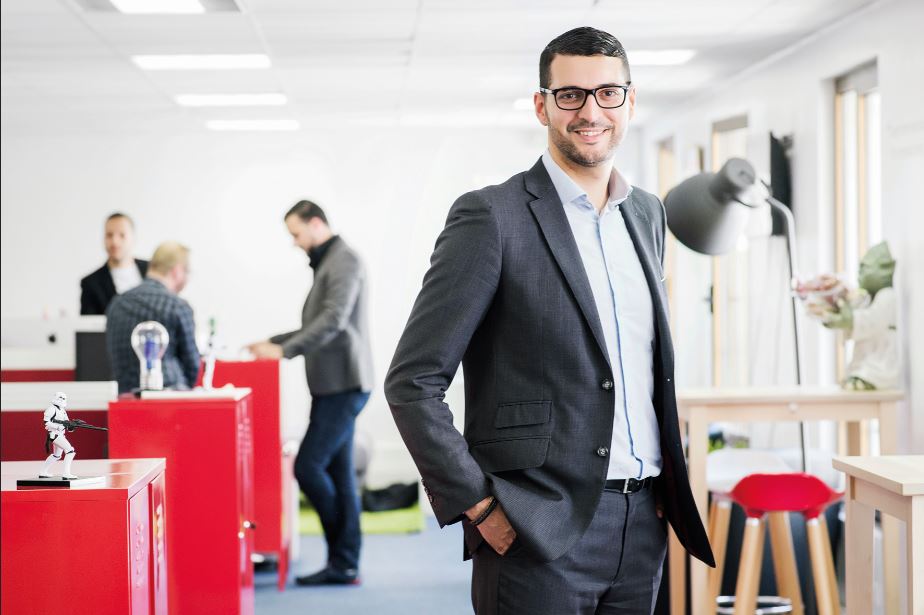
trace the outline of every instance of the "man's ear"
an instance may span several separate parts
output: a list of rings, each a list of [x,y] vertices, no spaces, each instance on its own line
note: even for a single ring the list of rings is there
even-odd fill
[[[635,111],[636,97],[636,90],[635,86],[631,86],[628,92],[628,94],[629,116],[630,119],[634,118]]]
[[[534,95],[534,101],[535,113],[537,118],[543,126],[549,126],[549,121],[546,112],[545,101],[544,94],[537,92]]]

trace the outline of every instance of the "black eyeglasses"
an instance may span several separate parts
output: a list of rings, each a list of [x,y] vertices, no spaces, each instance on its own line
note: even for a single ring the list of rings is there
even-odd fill
[[[599,107],[607,109],[619,108],[624,104],[627,98],[627,93],[631,86],[631,81],[624,85],[607,85],[592,89],[569,87],[550,89],[540,87],[539,91],[546,94],[552,94],[559,109],[564,110],[579,110],[583,108],[589,96],[594,96]]]

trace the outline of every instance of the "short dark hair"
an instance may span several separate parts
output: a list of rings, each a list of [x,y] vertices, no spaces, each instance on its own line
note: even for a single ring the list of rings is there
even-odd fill
[[[551,80],[550,67],[553,59],[557,55],[590,56],[599,55],[621,58],[626,71],[627,82],[631,80],[629,65],[624,47],[614,36],[606,32],[590,27],[579,27],[564,33],[552,40],[541,53],[539,71],[540,87],[549,88]]]
[[[134,227],[134,222],[132,218],[128,215],[122,212],[114,212],[107,217],[105,222],[107,223],[112,220],[119,219],[125,219],[133,229]]]
[[[328,221],[325,213],[321,207],[312,201],[306,200],[301,200],[291,207],[284,216],[284,220],[294,215],[298,216],[302,221],[307,222],[314,218],[319,218],[323,223],[327,225]]]

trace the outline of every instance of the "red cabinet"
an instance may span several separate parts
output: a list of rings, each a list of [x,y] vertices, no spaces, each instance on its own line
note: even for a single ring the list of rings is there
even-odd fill
[[[43,422],[44,408],[33,410],[16,410],[0,409],[0,460],[6,462],[44,459],[47,455],[44,445],[46,433]],[[68,439],[77,451],[77,459],[99,459],[108,457],[107,432],[81,429],[68,434]],[[69,419],[79,419],[95,426],[106,427],[108,415],[105,409],[98,410],[68,410]]]
[[[43,414],[57,391],[64,391],[70,400],[67,409],[70,419],[81,419],[92,425],[106,428],[108,403],[117,397],[117,386],[115,382],[50,382],[10,383],[4,382],[0,387],[0,461],[15,461],[43,460],[47,455],[44,445],[46,433],[43,424]],[[108,450],[107,432],[79,429],[69,434],[68,439],[77,451],[77,459],[103,459],[109,457]]]
[[[212,384],[219,387],[229,384],[239,387],[249,387],[253,393],[253,451],[255,462],[254,484],[255,502],[255,551],[275,555],[279,564],[278,589],[284,590],[287,575],[292,535],[290,513],[293,480],[292,457],[284,455],[280,413],[280,362],[275,360],[255,360],[251,361],[217,361]]]
[[[0,614],[19,615],[57,613],[107,615],[166,615],[168,611],[167,564],[164,459],[114,459],[109,460],[75,460],[73,469],[80,476],[105,476],[105,484],[72,489],[16,488],[17,478],[35,478],[42,465],[41,461],[3,462],[2,467],[2,496],[0,516],[0,578]]]
[[[112,457],[164,457],[170,472],[166,493],[167,525],[170,529],[167,542],[167,570],[171,615],[241,614],[250,615],[254,612],[254,590],[251,557],[253,550],[253,489],[252,396],[247,389],[202,393],[167,393],[160,399],[123,398],[109,404],[109,446]]]
[[[6,369],[0,370],[0,381],[5,382],[39,382],[72,381],[75,379],[75,369]]]

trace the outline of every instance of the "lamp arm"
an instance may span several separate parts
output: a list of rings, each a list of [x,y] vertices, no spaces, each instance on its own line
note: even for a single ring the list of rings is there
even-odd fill
[[[785,223],[790,281],[791,283],[796,271],[796,255],[795,224],[794,217],[790,209],[780,202],[772,197],[767,197],[766,200],[772,209],[778,212],[784,217]],[[795,349],[797,384],[801,385],[803,381],[801,365],[801,356],[799,340],[799,323],[796,296],[792,294],[792,303]]]
[[[771,196],[767,196],[766,200],[770,207],[781,214],[785,221],[790,284],[795,275],[796,261],[795,221],[791,210],[786,206]],[[800,343],[798,309],[796,296],[790,289],[793,325],[794,347],[794,353],[797,385],[801,385],[803,380]],[[805,422],[800,421],[800,443],[802,467],[803,472],[807,471],[806,440]]]
[[[797,259],[796,252],[797,250],[795,238],[795,221],[791,210],[782,203],[771,196],[765,198],[771,208],[781,214],[785,218],[786,235],[788,247],[789,265],[789,270],[790,278],[795,277]]]

